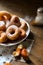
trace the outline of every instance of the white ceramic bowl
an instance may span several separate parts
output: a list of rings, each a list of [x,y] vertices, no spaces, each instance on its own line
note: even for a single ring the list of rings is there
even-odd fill
[[[27,23],[24,19],[20,18],[19,17],[20,21],[20,22],[24,22],[23,21],[27,24],[28,28],[26,32],[26,37],[21,40],[16,41],[7,43],[0,43],[0,45],[5,46],[9,46],[16,45],[24,41],[28,36],[30,32],[30,27],[28,23],[28,21]]]

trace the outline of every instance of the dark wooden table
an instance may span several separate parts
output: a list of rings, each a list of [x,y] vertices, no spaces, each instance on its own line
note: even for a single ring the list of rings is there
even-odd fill
[[[31,1],[27,2],[23,0],[23,2],[22,2],[19,0],[17,2],[17,0],[13,2],[12,0],[0,0],[0,10],[6,10],[19,16],[23,18],[26,16],[30,16],[28,15],[33,16],[37,15],[36,14],[36,9],[40,6],[42,6],[42,2],[39,1],[39,2],[33,0],[35,2],[32,3]],[[31,31],[30,35],[32,36],[33,34],[34,38],[35,42],[34,41],[33,47],[29,56],[30,60],[32,61],[34,65],[43,65],[43,25],[42,27],[34,26],[30,25]],[[22,64],[20,65],[27,65],[27,63],[16,62],[12,64],[15,65],[13,64],[17,65],[18,63],[18,65]],[[39,3],[40,5],[37,4]],[[20,2],[21,2],[21,3],[20,4]],[[27,4],[26,5],[26,3],[27,3]],[[36,4],[36,5],[35,6],[35,4]],[[31,35],[31,33],[32,33],[32,34]],[[28,65],[29,65],[29,64],[28,63]],[[31,63],[31,65],[32,65],[32,64]]]

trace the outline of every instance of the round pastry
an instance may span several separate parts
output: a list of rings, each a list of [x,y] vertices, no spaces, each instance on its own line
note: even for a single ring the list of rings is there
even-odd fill
[[[6,30],[6,26],[4,22],[5,21],[0,21],[0,31],[5,31]]]
[[[5,42],[7,39],[6,33],[2,31],[0,31],[0,42]]]
[[[15,15],[13,16],[12,17],[10,21],[10,25],[14,24],[15,25],[19,27],[20,27],[21,24],[19,18]]]
[[[6,31],[7,37],[11,40],[16,40],[18,37],[20,33],[18,27],[14,25],[12,25],[8,27]]]
[[[20,37],[23,38],[26,36],[26,32],[22,29],[18,29],[20,30]]]
[[[11,18],[11,14],[9,12],[5,11],[0,11],[0,20],[3,20],[3,17],[4,15],[8,17],[7,18],[9,21]]]
[[[22,20],[21,25],[19,28],[26,30],[27,28],[27,24],[23,21]]]

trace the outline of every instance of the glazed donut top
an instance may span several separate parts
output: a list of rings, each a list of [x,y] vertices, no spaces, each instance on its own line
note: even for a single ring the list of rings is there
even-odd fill
[[[13,30],[19,30],[17,26],[13,25],[9,26],[7,30],[5,31],[9,32],[8,36],[11,35],[9,36],[13,35],[9,33],[12,31],[13,33]],[[9,30],[10,31],[8,31],[8,30]]]
[[[9,28],[16,29],[18,29],[18,27],[14,25],[10,25],[12,26],[9,26]]]

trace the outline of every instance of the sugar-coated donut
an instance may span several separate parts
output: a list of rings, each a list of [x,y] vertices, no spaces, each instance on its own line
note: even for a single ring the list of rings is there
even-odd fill
[[[0,43],[3,42],[5,42],[7,39],[6,33],[2,31],[0,31]]]
[[[0,21],[0,31],[5,31],[6,30],[6,26],[4,22],[5,21]]]
[[[17,26],[13,25],[12,25],[8,27],[6,31],[7,37],[11,40],[16,40],[18,37],[20,33],[19,28]]]
[[[20,31],[20,37],[23,38],[27,35],[26,34],[25,30],[21,29],[19,29]]]
[[[19,27],[20,27],[21,24],[19,18],[15,15],[13,15],[10,21],[10,25],[14,24],[15,25]]]
[[[11,18],[11,14],[9,12],[5,11],[0,11],[0,20],[3,20],[3,17],[4,15],[8,17],[7,18],[9,21]]]

